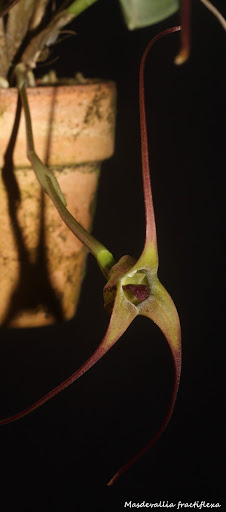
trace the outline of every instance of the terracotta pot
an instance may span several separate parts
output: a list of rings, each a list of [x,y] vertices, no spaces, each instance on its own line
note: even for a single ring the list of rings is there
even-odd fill
[[[16,89],[0,90],[0,145],[1,149],[0,162],[1,173],[0,188],[0,325],[19,327],[41,326],[72,318],[75,312],[85,268],[86,251],[82,245],[64,224],[48,197],[42,193],[39,185],[26,157],[25,129],[23,111],[12,159],[11,149],[5,154],[15,120],[17,93]],[[32,118],[36,150],[40,157],[54,172],[66,197],[68,209],[85,228],[90,230],[100,167],[100,162],[112,156],[114,145],[115,111],[115,85],[109,82],[84,85],[33,88],[28,90],[28,95]]]

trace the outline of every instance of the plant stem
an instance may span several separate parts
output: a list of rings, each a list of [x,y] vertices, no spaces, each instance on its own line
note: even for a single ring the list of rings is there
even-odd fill
[[[26,134],[27,142],[27,156],[30,161],[37,178],[42,188],[49,196],[63,220],[69,228],[82,243],[86,246],[96,259],[100,267],[103,274],[107,278],[110,270],[115,263],[113,256],[107,249],[82,227],[66,208],[66,201],[57,180],[50,170],[44,165],[36,153],[35,150],[30,112],[26,90],[26,67],[21,63],[16,66],[15,71],[18,86],[25,115]]]
[[[72,2],[70,6],[64,9],[60,8],[56,12],[49,23],[39,32],[33,37],[28,45],[25,50],[21,58],[22,62],[26,65],[32,68],[35,67],[38,58],[44,48],[52,44],[57,38],[60,31],[63,27],[69,23],[76,17],[98,0],[77,0]]]
[[[207,0],[200,0],[213,14],[218,20],[224,29],[225,31],[226,29],[226,20],[223,16],[211,2]]]
[[[41,22],[45,13],[47,6],[50,0],[36,0],[32,16],[29,27],[29,30],[33,30],[37,28]]]
[[[185,63],[189,57],[190,53],[191,41],[191,26],[190,28],[191,22],[190,23],[191,15],[191,5],[190,0],[183,0],[181,4],[181,48],[177,56],[175,57],[174,62],[176,65],[180,65]]]

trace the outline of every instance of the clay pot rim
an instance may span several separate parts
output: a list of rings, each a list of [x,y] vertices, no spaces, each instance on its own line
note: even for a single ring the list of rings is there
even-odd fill
[[[55,84],[40,84],[34,87],[26,87],[29,95],[33,94],[35,95],[46,92],[46,93],[51,92],[56,89],[60,89],[62,92],[66,91],[72,93],[76,90],[80,89],[81,90],[87,90],[87,88],[91,90],[100,88],[104,86],[108,87],[110,89],[114,89],[116,85],[113,80],[90,80],[86,83],[66,84],[57,83]],[[13,94],[18,94],[18,90],[17,87],[10,87],[6,89],[0,87],[0,93]]]
[[[37,152],[42,160],[46,154],[47,140],[50,145],[48,165],[52,167],[59,167],[67,165],[74,165],[91,162],[98,162],[111,157],[114,151],[114,142],[113,137],[115,122],[114,114],[116,97],[116,84],[112,81],[85,84],[63,85],[53,85],[33,87],[28,89],[28,96],[31,103],[32,122],[35,127],[35,143]],[[3,156],[6,149],[14,121],[18,94],[17,88],[9,88],[0,93],[1,102],[5,104],[3,114],[0,118],[1,129],[0,138]],[[28,163],[26,155],[26,142],[24,122],[24,113],[23,110],[14,153],[14,161],[17,168],[23,166],[27,167]],[[50,121],[51,119],[51,139],[48,139]],[[102,105],[101,116],[96,105]],[[0,168],[4,165],[3,159],[0,155]],[[44,106],[48,102],[48,108]]]

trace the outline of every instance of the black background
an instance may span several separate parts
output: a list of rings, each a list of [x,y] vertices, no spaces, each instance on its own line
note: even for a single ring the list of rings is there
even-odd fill
[[[111,488],[106,487],[106,483],[120,465],[144,445],[157,430],[167,409],[173,377],[171,355],[163,336],[154,324],[142,317],[136,319],[122,338],[103,360],[76,383],[33,414],[1,429],[1,465],[4,476],[0,482],[9,502],[3,510],[11,510],[11,500],[16,500],[18,510],[41,511],[122,511],[125,501],[141,502],[202,500],[221,503],[223,509],[222,461],[223,441],[223,325],[223,228],[224,98],[225,35],[221,26],[200,2],[193,2],[193,43],[191,59],[182,68],[176,68],[172,62],[179,45],[179,34],[174,34],[160,41],[152,51],[147,63],[146,80],[147,113],[151,145],[151,171],[157,226],[160,263],[159,278],[174,299],[181,317],[183,356],[182,378],[175,410],[169,426],[158,443]],[[140,255],[144,240],[144,219],[141,172],[138,97],[138,74],[140,58],[146,45],[153,36],[164,29],[179,23],[179,14],[162,23],[130,33],[124,25],[116,0],[101,0],[71,25],[77,35],[54,47],[53,56],[59,55],[59,59],[54,65],[60,75],[71,75],[80,70],[85,76],[112,79],[118,83],[116,149],[114,157],[103,165],[93,232],[114,254],[116,260],[124,254]],[[109,319],[103,310],[102,292],[104,281],[91,255],[76,318],[64,325],[39,329],[1,330],[1,385],[2,397],[1,418],[26,407],[72,373],[92,352],[103,336]]]

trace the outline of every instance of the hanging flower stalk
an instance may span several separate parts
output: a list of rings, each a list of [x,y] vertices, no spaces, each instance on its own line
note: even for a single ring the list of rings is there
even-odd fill
[[[150,178],[148,146],[144,92],[144,68],[147,55],[150,49],[157,40],[164,36],[180,30],[180,26],[169,29],[156,36],[147,47],[142,58],[140,69],[140,117],[141,139],[142,169],[146,225],[146,233],[144,247],[140,257],[137,261],[129,255],[123,256],[116,265],[112,254],[80,225],[72,216],[67,209],[65,199],[54,176],[41,161],[35,151],[30,114],[26,91],[26,69],[24,64],[18,64],[15,70],[17,78],[17,82],[25,114],[27,141],[27,155],[43,190],[48,194],[62,218],[71,230],[88,248],[95,257],[101,269],[107,280],[104,290],[104,301],[106,309],[112,314],[107,331],[100,345],[86,362],[70,377],[29,407],[18,413],[0,421],[0,425],[4,425],[23,417],[35,410],[75,381],[102,358],[105,353],[114,345],[127,329],[137,315],[142,315],[148,317],[158,325],[166,338],[172,353],[175,373],[171,400],[167,414],[158,432],[144,447],[123,466],[122,466],[108,483],[109,486],[152,446],[166,428],[173,411],[179,384],[181,368],[181,335],[179,317],[172,299],[159,280],[157,275],[158,267],[158,255],[155,219]]]

